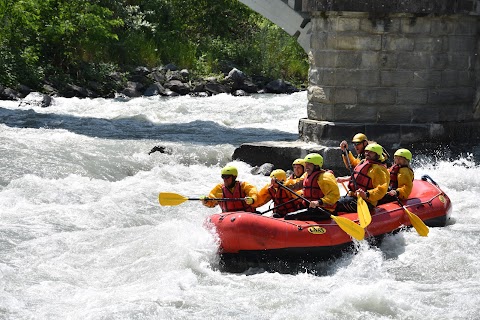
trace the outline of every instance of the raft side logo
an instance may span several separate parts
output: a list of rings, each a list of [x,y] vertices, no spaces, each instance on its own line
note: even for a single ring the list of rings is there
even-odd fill
[[[443,195],[440,195],[439,198],[440,201],[445,204],[446,201]]]
[[[326,231],[323,227],[317,226],[312,226],[308,228],[308,231],[313,234],[325,234],[326,232]]]

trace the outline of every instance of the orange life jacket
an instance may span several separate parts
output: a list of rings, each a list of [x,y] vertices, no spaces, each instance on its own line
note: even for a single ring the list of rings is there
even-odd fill
[[[367,174],[371,166],[374,164],[385,166],[383,163],[376,161],[368,160],[364,160],[358,165],[354,169],[353,176],[353,180],[351,178],[348,185],[349,189],[353,191],[360,189],[366,191],[369,189],[373,189],[373,185],[371,179]],[[355,190],[355,185],[352,181],[355,180],[357,188]]]
[[[413,171],[408,165],[404,166],[400,166],[400,165],[395,164],[388,169],[389,173],[390,171],[390,181],[389,190],[394,190],[398,188],[398,173],[401,168],[406,167],[413,173]]]
[[[255,209],[250,206],[246,204],[246,202],[242,200],[238,200],[234,201],[221,201],[219,204],[223,212],[245,211],[250,212],[255,212]],[[241,187],[241,182],[236,180],[233,192],[231,192],[224,184],[222,187],[223,198],[243,198],[246,196],[244,192]]]
[[[274,208],[274,212],[279,214],[284,217],[287,213],[292,212],[297,210],[297,201],[293,201],[289,202],[287,202],[293,199],[289,196],[289,192],[280,187],[275,189],[272,185],[268,189],[268,191],[273,201],[275,207],[279,206],[279,205],[283,204],[283,205],[275,209]]]

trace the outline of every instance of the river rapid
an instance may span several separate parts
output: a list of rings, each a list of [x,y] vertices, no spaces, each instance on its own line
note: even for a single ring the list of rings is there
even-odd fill
[[[207,98],[181,97],[172,98],[98,99],[55,98],[52,106],[47,108],[18,107],[18,102],[0,101],[0,319],[341,319],[478,319],[480,315],[480,214],[477,196],[480,192],[480,169],[471,153],[450,161],[439,156],[413,161],[416,177],[429,174],[451,198],[453,205],[452,219],[446,228],[431,228],[428,238],[420,237],[412,228],[387,237],[380,247],[371,247],[364,242],[358,244],[360,252],[292,274],[284,274],[252,269],[237,274],[218,271],[217,237],[202,226],[206,218],[220,209],[208,209],[196,201],[187,201],[177,206],[159,206],[158,192],[166,191],[192,197],[206,194],[220,180],[220,168],[229,162],[234,149],[242,143],[269,140],[290,141],[298,139],[298,119],[306,116],[306,92],[290,95],[259,95],[239,98],[223,94]],[[239,169],[239,179],[248,181],[260,188],[268,182],[268,177],[250,174],[251,166],[242,162],[233,162]],[[147,154],[155,145],[164,146],[167,152]]]

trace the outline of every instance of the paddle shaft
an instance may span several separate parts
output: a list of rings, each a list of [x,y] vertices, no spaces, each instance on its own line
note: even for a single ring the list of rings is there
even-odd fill
[[[247,198],[202,198],[188,198],[188,200],[194,200],[217,201],[243,201]]]
[[[299,198],[305,201],[310,204],[310,201],[304,197],[298,194],[293,190],[283,185],[280,180],[275,179],[275,180],[280,187],[290,192]]]
[[[406,212],[411,224],[420,236],[424,236],[424,237],[428,236],[429,230],[428,226],[416,215],[412,212],[406,208],[406,206],[402,203],[398,197],[396,195],[396,199],[398,203],[404,210]]]
[[[276,209],[280,207],[285,205],[294,201],[297,201],[296,197],[295,199],[292,199],[277,206],[275,206],[261,213],[263,214]]]
[[[351,176],[351,180],[353,183],[355,190],[357,190],[358,189],[356,181],[354,178],[354,173],[353,168],[350,161],[348,153],[348,151],[346,150],[343,151],[345,157],[346,157],[347,162]]]

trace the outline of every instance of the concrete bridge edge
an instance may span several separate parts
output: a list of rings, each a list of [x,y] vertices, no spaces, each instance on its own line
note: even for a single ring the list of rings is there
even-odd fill
[[[238,0],[242,3],[246,5],[283,29],[290,35],[296,38],[298,42],[307,54],[310,50],[311,23],[309,15],[301,12],[301,1],[295,0]]]

